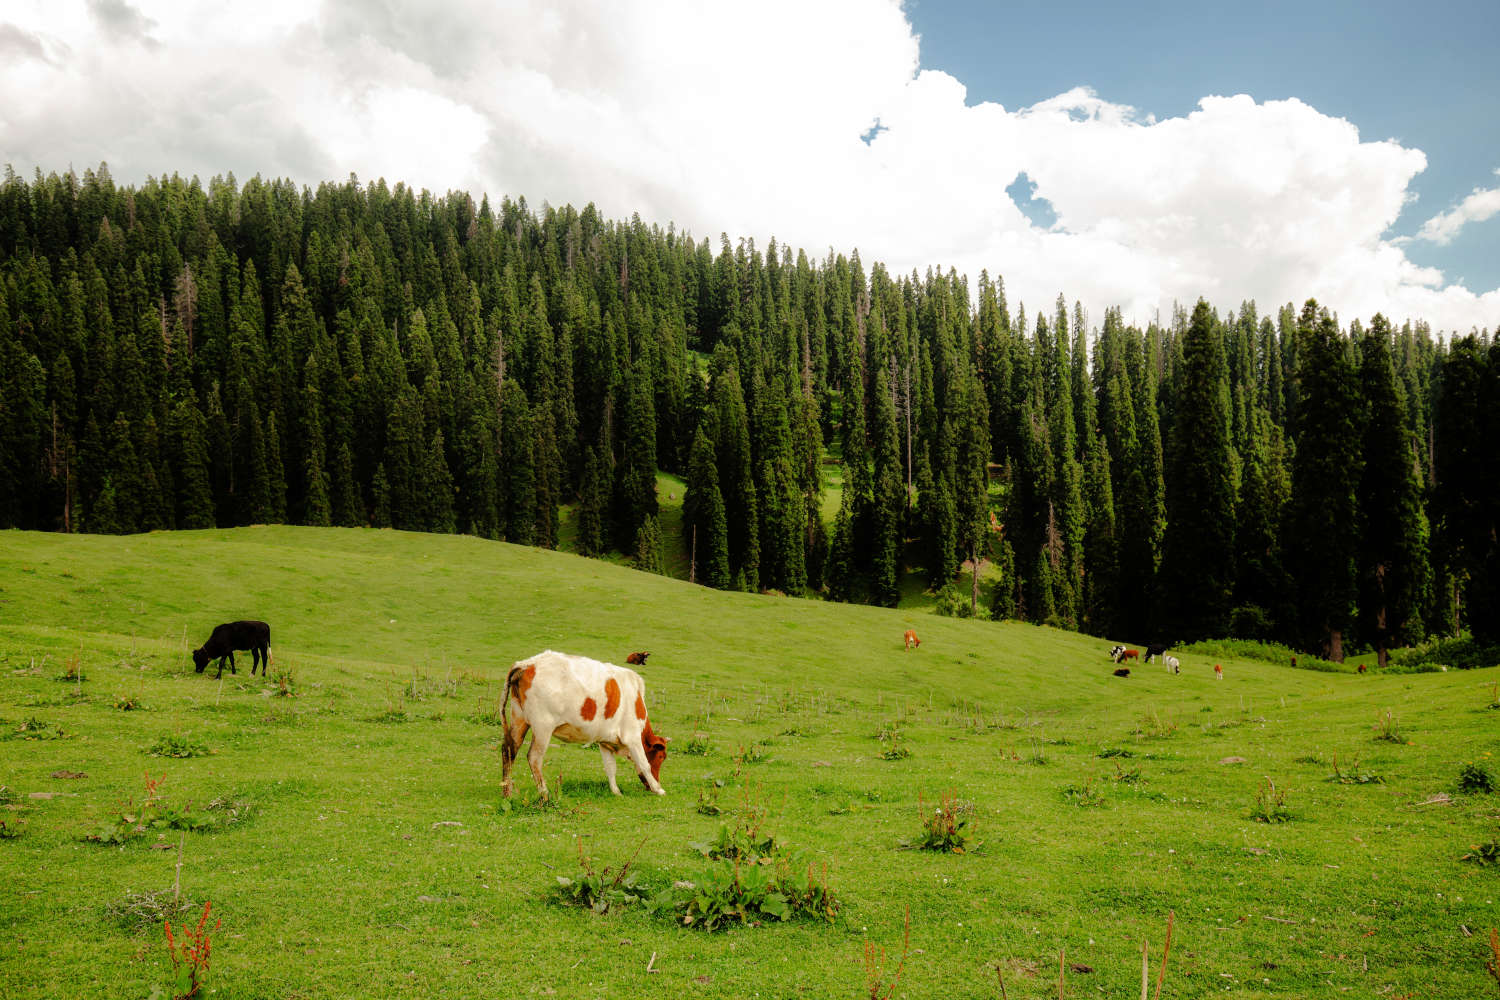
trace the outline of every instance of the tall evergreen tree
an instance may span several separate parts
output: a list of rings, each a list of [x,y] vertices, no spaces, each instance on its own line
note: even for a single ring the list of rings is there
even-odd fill
[[[1375,314],[1369,332],[1359,344],[1361,356],[1359,378],[1368,408],[1363,441],[1364,470],[1358,487],[1359,530],[1359,621],[1361,638],[1375,645],[1380,668],[1386,667],[1388,647],[1413,644],[1422,638],[1421,614],[1429,599],[1428,522],[1423,508],[1418,463],[1407,420],[1403,388],[1396,378],[1390,352],[1391,330],[1383,314]]]
[[[1230,479],[1231,453],[1227,391],[1223,378],[1223,343],[1218,319],[1205,301],[1199,299],[1182,342],[1182,369],[1175,374],[1175,413],[1167,460],[1167,524],[1162,569],[1164,599],[1163,618],[1165,633],[1174,643],[1227,634],[1234,577],[1234,490]]]
[[[1357,575],[1357,516],[1356,491],[1361,473],[1358,416],[1363,410],[1347,345],[1331,316],[1310,298],[1298,319],[1296,421],[1299,430],[1293,469],[1293,489],[1288,530],[1289,567],[1297,581],[1301,644],[1334,661],[1342,662],[1344,634],[1354,622]]]

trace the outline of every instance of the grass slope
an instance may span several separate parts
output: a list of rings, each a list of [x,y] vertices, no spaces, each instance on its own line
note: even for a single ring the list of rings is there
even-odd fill
[[[272,527],[125,537],[0,533],[0,782],[7,790],[0,817],[25,831],[0,848],[0,996],[141,997],[169,982],[160,922],[111,914],[173,884],[180,841],[182,896],[221,915],[208,994],[224,997],[464,996],[709,997],[865,995],[864,942],[884,946],[893,973],[908,907],[912,934],[899,996],[994,997],[997,961],[1013,998],[1056,996],[1057,952],[1093,971],[1069,973],[1067,996],[1138,996],[1141,939],[1152,940],[1154,968],[1168,909],[1177,919],[1164,996],[1414,995],[1470,999],[1492,992],[1480,934],[1497,921],[1500,872],[1459,861],[1472,843],[1496,839],[1500,798],[1456,792],[1463,762],[1494,764],[1500,713],[1489,708],[1499,670],[1380,677],[1306,672],[1230,659],[1217,683],[1209,661],[1184,655],[1181,677],[1142,665],[1126,680],[1111,677],[1105,641],[1031,626],[977,623],[878,609],[712,591],[582,558],[460,537],[359,530]],[[596,751],[554,744],[547,768],[562,805],[542,810],[523,767],[512,809],[500,807],[495,705],[508,664],[548,646],[616,661],[644,648],[652,722],[676,741],[662,774],[667,797],[647,796],[622,766],[623,798],[608,795]],[[690,845],[710,840],[746,796],[770,809],[770,829],[826,868],[844,909],[835,924],[800,921],[707,935],[634,910],[602,917],[550,901],[556,875],[578,875],[578,843],[602,867],[628,861],[653,885],[699,878],[707,864]],[[119,847],[83,842],[129,796],[140,802],[148,772],[175,806],[233,803],[247,819],[206,832],[150,834]],[[293,671],[295,698],[248,674],[194,675],[187,654],[217,622],[245,616],[271,621],[277,668]],[[900,849],[920,832],[918,808],[950,791],[966,806],[978,849],[962,855]],[[1268,825],[1248,818],[1264,775],[1289,791],[1290,822]],[[212,752],[183,760],[149,755],[168,736]],[[1376,714],[1390,711],[1410,744],[1375,740]],[[875,733],[894,726],[911,756],[887,761]],[[1331,782],[1335,754],[1344,770],[1380,775],[1384,783]],[[725,817],[697,811],[718,780]],[[913,624],[924,645],[906,654],[899,636]],[[64,739],[28,739],[36,722]],[[75,659],[86,679],[58,681]],[[706,755],[681,753],[696,734]]]

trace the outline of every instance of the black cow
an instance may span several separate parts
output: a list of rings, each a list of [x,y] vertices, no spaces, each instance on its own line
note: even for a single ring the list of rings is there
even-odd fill
[[[1163,655],[1166,651],[1168,646],[1164,644],[1148,644],[1143,662],[1149,662],[1154,658]]]
[[[252,677],[258,665],[264,677],[267,673],[267,668],[271,658],[269,625],[263,621],[242,620],[216,626],[208,640],[192,653],[197,673],[202,673],[211,660],[218,659],[219,665],[217,677],[222,677],[223,661],[228,658],[232,673],[237,673],[233,654],[235,650],[248,650],[252,652]]]
[[[1114,670],[1113,672],[1113,676],[1127,678],[1130,676],[1130,668],[1121,667]]]

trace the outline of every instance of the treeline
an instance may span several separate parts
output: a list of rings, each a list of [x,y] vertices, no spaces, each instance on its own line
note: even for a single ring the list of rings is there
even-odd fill
[[[665,546],[681,546],[698,583],[895,605],[905,581],[956,589],[983,613],[1137,638],[1270,638],[1335,656],[1350,639],[1386,647],[1465,627],[1492,638],[1500,621],[1500,347],[1485,333],[1443,342],[1420,323],[1340,323],[1313,301],[1261,317],[1252,301],[1221,317],[1204,303],[1141,329],[1110,309],[1096,328],[1079,306],[1012,312],[1000,278],[865,269],[857,253],[813,260],[782,245],[699,241],[673,229],[604,220],[594,208],[545,208],[349,181],[301,190],[289,181],[163,178],[118,188],[103,165],[82,175],[6,176],[0,188],[0,527],[113,533],[278,522],[460,532],[555,548],[569,507],[571,547],[589,556],[620,552],[658,568]],[[662,537],[655,483],[659,468],[686,479],[681,537]],[[837,515],[824,523],[824,479],[842,477]]]

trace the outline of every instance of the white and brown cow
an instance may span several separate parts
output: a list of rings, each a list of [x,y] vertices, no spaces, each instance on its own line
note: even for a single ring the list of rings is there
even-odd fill
[[[643,680],[635,670],[581,656],[548,650],[515,663],[508,673],[503,719],[506,731],[502,748],[502,793],[508,798],[514,787],[509,773],[528,730],[534,730],[527,760],[542,798],[549,797],[542,765],[551,738],[574,743],[598,743],[611,792],[621,794],[616,781],[616,754],[630,757],[644,786],[656,794],[665,795],[658,776],[666,754],[667,738],[655,733],[647,717]]]

